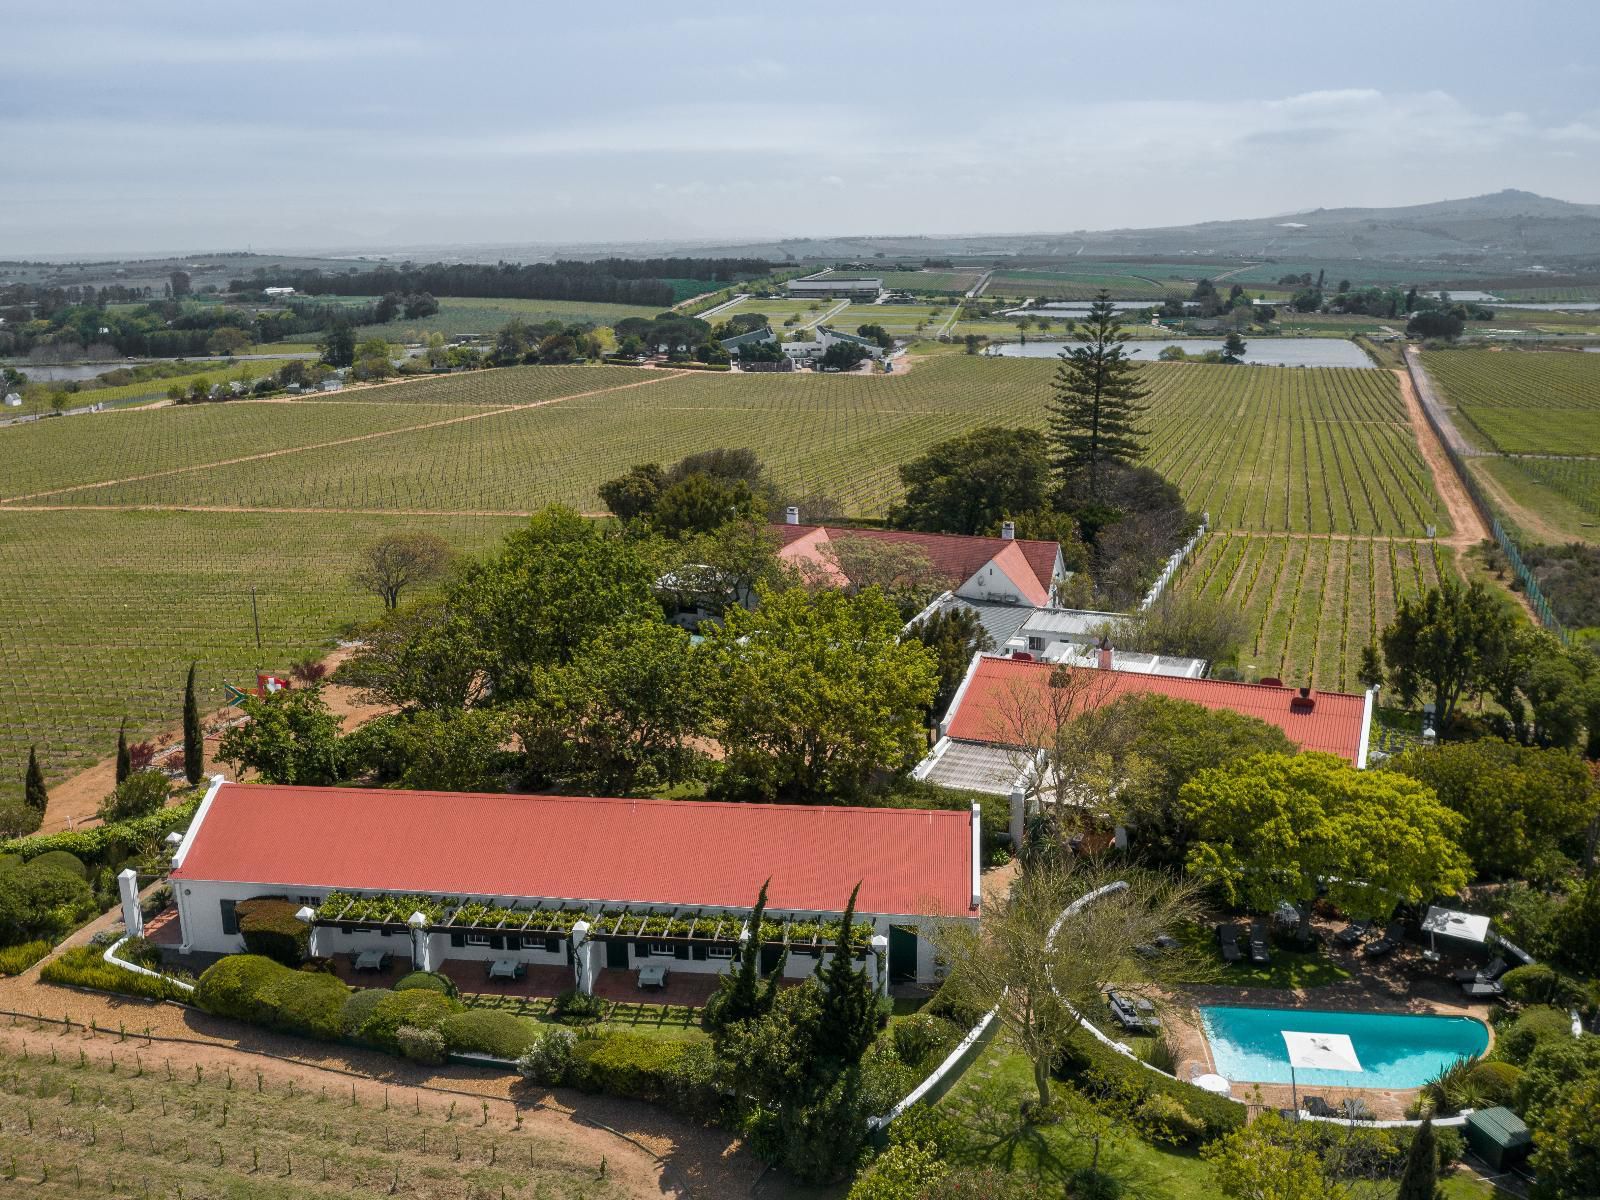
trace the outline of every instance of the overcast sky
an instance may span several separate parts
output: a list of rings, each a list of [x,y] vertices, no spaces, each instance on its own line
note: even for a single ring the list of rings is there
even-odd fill
[[[1590,0],[1228,4],[1142,0],[998,4],[721,5],[704,8],[650,4],[457,3],[83,4],[54,0],[8,9],[0,83],[0,257],[57,253],[360,248],[424,244],[1067,230],[1184,223],[1336,206],[1423,203],[1516,187],[1579,202],[1600,203],[1600,5]]]

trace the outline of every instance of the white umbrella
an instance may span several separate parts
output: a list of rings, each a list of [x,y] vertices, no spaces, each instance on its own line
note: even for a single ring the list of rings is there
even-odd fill
[[[1343,1034],[1286,1031],[1282,1031],[1291,1068],[1291,1083],[1295,1110],[1298,1115],[1297,1081],[1295,1073],[1297,1068],[1361,1072],[1362,1068],[1350,1038]]]

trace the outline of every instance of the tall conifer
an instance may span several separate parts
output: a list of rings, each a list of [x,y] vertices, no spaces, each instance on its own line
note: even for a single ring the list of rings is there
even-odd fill
[[[115,782],[118,786],[131,774],[131,757],[126,738],[126,719],[124,718],[119,728],[116,752],[115,769]]]
[[[184,758],[185,777],[191,786],[197,785],[202,777],[204,756],[203,733],[195,691],[196,667],[192,662],[188,673],[184,699],[183,720]]]
[[[1139,424],[1149,390],[1139,378],[1139,367],[1124,350],[1127,339],[1107,292],[1102,290],[1075,334],[1080,346],[1061,354],[1048,407],[1048,443],[1050,458],[1068,499],[1094,502],[1101,498],[1109,465],[1132,465],[1143,452],[1145,431]]]
[[[36,747],[30,746],[29,758],[25,778],[24,799],[26,804],[40,814],[42,819],[48,804],[48,795],[42,771],[37,758]]]

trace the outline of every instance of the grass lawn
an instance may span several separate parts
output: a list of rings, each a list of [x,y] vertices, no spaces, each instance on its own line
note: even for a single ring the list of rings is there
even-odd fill
[[[1316,951],[1308,952],[1288,951],[1272,948],[1270,965],[1259,966],[1244,962],[1225,967],[1217,982],[1227,986],[1297,989],[1325,986],[1351,978],[1352,972],[1341,964]]]
[[[997,1038],[939,1105],[964,1130],[966,1146],[958,1156],[966,1162],[989,1163],[1037,1182],[1044,1194],[1057,1194],[1067,1176],[1092,1160],[1093,1148],[1075,1117],[1087,1110],[1087,1103],[1062,1084],[1055,1093],[1074,1107],[1059,1125],[1037,1127],[1021,1120],[1020,1103],[1035,1095],[1031,1068],[1025,1057],[1011,1049],[1003,1038]],[[1208,1200],[1217,1194],[1208,1169],[1196,1154],[1159,1148],[1128,1134],[1102,1145],[1101,1167],[1122,1180],[1125,1195],[1146,1200]]]
[[[605,1031],[630,1033],[681,1041],[703,1040],[706,1036],[699,1026],[699,1008],[685,1005],[663,1005],[635,1002],[608,1002],[600,1028]],[[551,1012],[553,999],[545,997],[516,997],[463,993],[460,999],[470,1007],[499,1010],[549,1024],[559,1023]]]

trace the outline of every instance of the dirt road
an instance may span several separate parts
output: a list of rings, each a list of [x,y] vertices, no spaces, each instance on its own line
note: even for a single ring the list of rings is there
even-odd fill
[[[1447,545],[1460,549],[1469,548],[1489,537],[1490,533],[1448,457],[1435,431],[1424,413],[1409,372],[1403,369],[1396,369],[1393,373],[1397,379],[1416,441],[1433,478],[1436,489],[1444,502],[1451,521],[1453,532],[1449,537],[1441,540]]]

